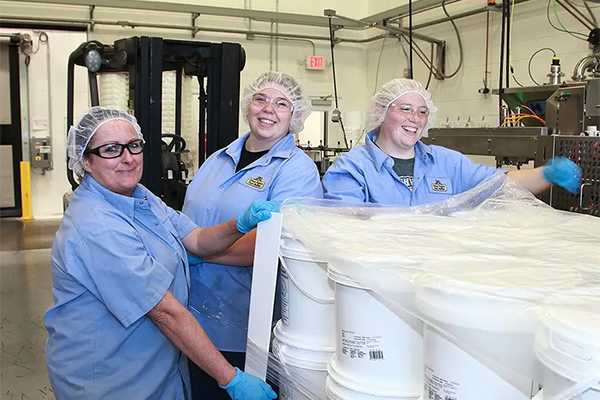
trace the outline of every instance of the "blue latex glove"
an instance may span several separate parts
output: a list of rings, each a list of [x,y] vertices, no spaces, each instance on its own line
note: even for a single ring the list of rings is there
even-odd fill
[[[580,191],[581,181],[581,171],[580,167],[570,160],[564,157],[554,157],[547,163],[543,170],[543,175],[544,179],[553,184],[557,184],[572,193],[575,194]]]
[[[188,262],[190,267],[198,265],[204,262],[204,260],[200,256],[187,252]]]
[[[271,216],[271,212],[279,212],[279,207],[278,203],[262,200],[255,200],[244,213],[237,218],[237,229],[242,233],[247,233],[256,227],[259,222],[269,219]]]
[[[234,400],[263,400],[276,399],[277,395],[276,394],[269,385],[260,379],[251,375],[247,374],[236,367],[237,372],[233,380],[225,386],[221,386],[230,396]]]

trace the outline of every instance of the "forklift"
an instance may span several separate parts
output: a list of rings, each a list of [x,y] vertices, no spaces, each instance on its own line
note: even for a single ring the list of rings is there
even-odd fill
[[[67,132],[74,123],[74,103],[75,65],[85,67],[88,72],[91,106],[99,106],[98,73],[129,73],[128,111],[136,117],[145,140],[143,174],[141,183],[173,209],[181,210],[185,196],[188,171],[181,160],[181,154],[186,150],[187,144],[181,134],[182,90],[183,74],[197,77],[200,89],[198,142],[200,158],[198,165],[217,150],[228,145],[238,137],[239,114],[240,76],[246,61],[245,51],[240,44],[171,40],[155,37],[140,36],[116,40],[113,44],[104,44],[98,41],[89,41],[81,44],[69,57],[67,83]],[[175,96],[175,131],[171,133],[162,133],[162,74],[167,71],[174,71],[176,75]],[[67,169],[67,177],[74,191],[78,185],[72,170]]]

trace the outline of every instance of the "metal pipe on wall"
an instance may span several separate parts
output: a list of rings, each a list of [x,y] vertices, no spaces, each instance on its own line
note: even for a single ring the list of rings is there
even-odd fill
[[[504,50],[505,50],[504,45],[506,29],[506,8],[507,0],[502,0],[502,16],[501,39],[500,49],[499,76],[499,89],[498,93],[499,97],[499,107],[498,111],[499,119],[499,125],[502,121],[502,114],[500,111],[503,105],[503,84]]]
[[[419,24],[413,25],[413,30],[420,29],[436,25],[442,23],[451,21],[467,17],[490,11],[501,11],[494,8],[484,7],[482,8],[476,9],[469,11],[442,18]]]
[[[511,13],[510,4],[508,0],[503,2],[503,7],[506,6],[506,25],[505,54],[506,58],[505,63],[505,82],[506,88],[510,88],[510,60],[511,62],[510,53],[511,37],[512,33],[511,24],[512,24],[511,17]]]
[[[556,0],[557,4],[560,6],[572,16],[580,22],[583,26],[589,30],[593,30],[593,22],[588,20],[585,15],[575,8],[573,4],[567,0],[562,1],[560,0]],[[572,8],[567,7],[567,4],[571,6]]]
[[[329,36],[319,36],[299,34],[281,33],[273,33],[261,31],[239,30],[215,28],[208,28],[193,26],[172,25],[160,24],[149,24],[127,23],[123,21],[114,21],[96,20],[92,22],[96,25],[119,26],[135,28],[136,27],[164,29],[185,30],[200,32],[206,32],[262,36],[270,37],[275,35],[280,38],[323,41],[330,41]],[[47,18],[35,17],[20,18],[22,17],[1,16],[0,22],[4,21],[23,22],[43,22],[48,25],[54,24],[59,25],[68,24],[79,27],[86,27],[93,21],[82,19]],[[386,35],[379,35],[364,39],[341,38],[337,38],[337,43],[367,43],[382,39]]]

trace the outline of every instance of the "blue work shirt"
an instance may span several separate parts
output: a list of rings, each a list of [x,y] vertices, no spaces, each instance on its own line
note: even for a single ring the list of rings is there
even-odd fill
[[[45,322],[48,332],[46,359],[51,384],[57,399],[148,399],[165,400],[191,398],[186,356],[180,352],[146,314],[162,299],[168,290],[186,308],[188,304],[189,287],[187,255],[181,239],[197,227],[188,217],[171,209],[142,185],[137,185],[131,197],[117,194],[103,187],[91,175],[86,175],[74,194],[57,233],[52,250],[52,264],[54,305],[46,311]]]
[[[352,203],[357,202],[379,203],[386,205],[415,206],[440,201],[471,189],[502,170],[476,163],[459,152],[440,146],[426,145],[419,140],[415,145],[415,160],[412,191],[403,183],[393,169],[394,160],[375,144],[376,131],[367,134],[365,145],[359,146],[347,153],[337,157],[324,176],[322,182],[324,190],[324,198],[344,200]]]
[[[249,133],[212,155],[204,162],[188,187],[182,211],[201,227],[209,227],[236,218],[246,210],[254,200],[282,201],[294,197],[305,197],[322,198],[322,190],[318,171],[313,161],[303,152],[295,146],[293,135],[289,134],[276,143],[268,152],[256,161],[237,172],[236,167],[240,159],[242,150]],[[252,273],[252,268],[222,265],[205,262],[190,266],[191,288],[190,309],[215,345],[220,351],[244,352],[246,348],[247,331]]]

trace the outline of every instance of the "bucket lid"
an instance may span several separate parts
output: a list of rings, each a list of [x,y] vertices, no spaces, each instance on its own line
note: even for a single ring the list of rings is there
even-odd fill
[[[535,353],[541,363],[559,375],[577,383],[586,382],[593,378],[600,379],[600,334],[582,331],[580,327],[566,324],[566,319],[558,319],[556,314],[541,319],[541,325],[546,330],[539,330],[535,340]],[[568,320],[572,321],[580,318],[574,317],[578,312],[571,310]],[[593,387],[600,392],[600,383]]]
[[[284,233],[281,237],[280,246],[280,252],[282,256],[303,261],[321,262],[325,262],[324,260],[320,259],[316,256],[311,251],[307,249],[305,245],[301,242]]]
[[[314,352],[335,352],[335,342],[329,338],[325,339],[331,341],[330,345],[325,345],[322,343],[317,343],[308,341],[304,338],[296,336],[291,335],[285,330],[281,320],[279,320],[276,325],[273,331],[274,336],[282,343],[289,346],[294,347],[298,349],[303,350]]]
[[[277,356],[287,365],[293,366],[305,369],[322,371],[326,371],[328,363],[335,351],[335,348],[324,348],[308,349],[301,347],[303,343],[297,344],[287,335],[281,330],[281,326],[279,321],[274,330],[273,347],[273,353]]]
[[[416,302],[418,309],[427,316],[439,321],[454,325],[477,329],[508,332],[534,332],[535,322],[542,310],[540,305],[550,290],[568,289],[582,282],[581,274],[572,267],[556,267],[524,258],[520,261],[524,264],[518,271],[506,264],[511,258],[499,257],[470,258],[451,258],[444,269],[439,268],[437,272],[424,275],[417,290]]]
[[[337,283],[356,288],[370,290],[370,289],[361,285],[349,276],[338,269],[329,264],[327,270],[327,274],[330,279]]]
[[[397,382],[392,382],[381,380],[367,379],[356,379],[356,377],[351,377],[345,374],[338,364],[335,355],[330,361],[327,369],[329,378],[334,382],[343,387],[354,391],[375,396],[397,399],[414,399],[419,397],[422,386],[422,381],[414,385],[417,390],[413,393],[407,393],[406,389],[397,386]]]
[[[273,353],[280,358],[283,364],[309,370],[326,371],[329,359],[333,356],[334,352],[324,352],[304,350],[282,343],[277,338],[273,338]]]
[[[547,307],[548,315],[541,321],[553,331],[574,340],[578,343],[595,347],[600,352],[600,288],[594,287],[579,289],[551,296],[547,301]]]

